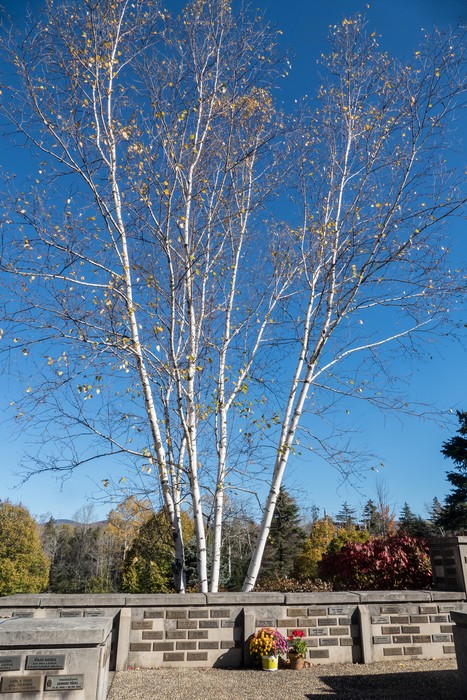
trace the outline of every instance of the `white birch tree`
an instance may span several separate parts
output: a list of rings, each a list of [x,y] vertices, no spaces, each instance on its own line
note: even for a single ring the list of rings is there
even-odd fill
[[[247,455],[262,432],[275,455],[261,530],[243,590],[253,589],[283,476],[305,415],[327,394],[356,396],[387,409],[395,404],[373,384],[361,384],[355,358],[361,356],[365,378],[383,372],[385,348],[405,349],[448,317],[450,300],[458,285],[442,247],[438,224],[459,211],[463,200],[443,162],[443,129],[455,116],[465,87],[461,38],[436,36],[415,54],[412,67],[400,65],[379,52],[374,36],[367,36],[361,19],[346,20],[334,30],[332,52],[326,62],[330,77],[320,90],[318,108],[286,117],[275,108],[274,85],[283,71],[277,57],[276,34],[259,18],[231,8],[226,0],[192,0],[178,18],[150,0],[65,1],[57,5],[50,1],[43,19],[32,25],[22,39],[4,35],[2,46],[17,74],[2,81],[2,111],[18,147],[29,146],[34,164],[29,182],[17,186],[14,177],[6,178],[1,267],[6,303],[2,321],[6,358],[19,357],[33,376],[15,405],[17,419],[33,421],[52,445],[63,444],[62,456],[37,460],[33,470],[52,469],[63,473],[100,457],[126,455],[151,482],[170,519],[175,543],[174,581],[177,590],[185,591],[182,513],[189,503],[195,526],[199,591],[218,590],[226,489],[257,477]],[[238,433],[246,419],[255,429]]]
[[[241,262],[252,245],[251,219],[273,186],[274,155],[269,145],[280,128],[275,123],[270,88],[277,72],[273,33],[256,18],[235,17],[226,1],[190,3],[180,17],[172,19],[153,2],[104,1],[99,3],[84,2],[48,4],[44,20],[33,26],[21,45],[6,41],[19,78],[6,86],[5,115],[42,164],[28,194],[15,195],[6,219],[10,237],[2,258],[4,277],[20,284],[6,311],[6,338],[28,355],[32,344],[48,350],[40,381],[29,387],[17,413],[61,417],[68,441],[78,439],[81,431],[110,446],[84,459],[82,454],[43,466],[64,470],[103,455],[123,453],[141,460],[147,473],[155,464],[162,498],[173,528],[176,551],[174,570],[177,590],[184,590],[183,538],[180,511],[189,493],[197,541],[199,590],[208,590],[207,547],[199,468],[199,423],[214,414],[214,445],[217,456],[212,492],[215,502],[212,590],[218,585],[224,483],[226,471],[228,415],[244,383],[283,283],[276,277],[265,289],[248,279],[252,267]],[[249,306],[238,304],[239,284],[249,291]],[[236,338],[248,331],[251,342],[245,347]],[[149,440],[135,439],[133,429]]]
[[[415,348],[418,335],[435,330],[448,317],[450,305],[466,286],[459,271],[449,270],[446,244],[440,232],[440,225],[447,217],[460,213],[465,201],[458,179],[445,165],[446,132],[465,101],[466,81],[463,36],[433,34],[415,53],[410,66],[401,64],[379,51],[375,34],[367,35],[362,18],[346,19],[332,31],[330,55],[322,57],[328,75],[319,91],[320,105],[309,119],[298,148],[298,197],[301,204],[301,224],[296,230],[296,255],[300,257],[301,279],[294,301],[294,318],[297,331],[294,368],[284,409],[271,482],[260,531],[243,590],[251,591],[256,581],[278,494],[303,415],[311,396],[322,390],[338,395],[358,396],[383,408],[400,407],[368,380],[372,377],[391,374],[382,351],[409,352]],[[352,363],[350,379],[346,375],[346,363],[362,355],[361,371]]]

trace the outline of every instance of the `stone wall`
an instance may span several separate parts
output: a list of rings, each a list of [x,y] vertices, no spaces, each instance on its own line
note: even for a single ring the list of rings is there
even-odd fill
[[[437,591],[384,592],[350,592],[281,594],[277,593],[157,595],[64,595],[12,596],[0,599],[0,617],[66,618],[109,617],[113,620],[110,670],[138,667],[146,668],[192,666],[203,667],[239,667],[249,664],[248,641],[252,634],[262,626],[277,627],[286,637],[294,628],[303,630],[308,645],[307,660],[311,663],[362,663],[409,658],[425,659],[454,657],[454,651],[450,610],[467,610],[466,594]]]
[[[2,619],[0,626],[0,695],[18,699],[27,698],[57,700],[72,697],[78,700],[105,700],[108,691],[112,621],[110,617],[72,619],[48,618],[27,618],[16,615],[8,619]]]
[[[433,585],[435,589],[446,591],[467,591],[467,536],[452,536],[448,537],[430,538],[428,542],[429,546],[429,551],[433,576]]]

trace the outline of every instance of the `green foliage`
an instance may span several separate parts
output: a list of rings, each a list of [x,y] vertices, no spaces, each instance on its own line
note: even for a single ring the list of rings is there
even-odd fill
[[[305,634],[302,630],[293,630],[291,634],[288,636],[289,648],[289,652],[300,655],[305,656],[307,652],[308,645],[304,638]]]
[[[443,535],[443,528],[439,524],[440,516],[444,513],[444,509],[438,498],[434,496],[431,506],[428,510],[429,515],[428,520],[430,527],[430,531],[432,535]]]
[[[377,506],[371,499],[367,501],[362,514],[362,523],[372,536],[385,536],[394,532],[394,515],[390,506],[386,501],[386,495],[384,492],[384,485],[380,485],[380,491]]]
[[[260,577],[265,579],[275,575],[285,578],[294,572],[296,558],[301,552],[306,535],[300,524],[299,509],[294,499],[281,486],[279,493],[263,558]]]
[[[131,593],[165,593],[174,591],[172,564],[174,556],[174,549],[172,531],[168,517],[163,509],[150,517],[140,528],[124,559],[122,578],[122,590]],[[186,514],[182,513],[183,528],[188,538],[193,531],[193,524]]]
[[[362,516],[362,521],[365,528],[369,531],[371,535],[382,534],[377,530],[379,530],[378,513],[377,508],[373,500],[369,499],[365,505]]]
[[[337,552],[348,543],[355,542],[361,542],[359,543],[367,542],[370,538],[370,533],[365,529],[359,529],[354,525],[350,526],[339,528],[329,543],[327,548],[325,554],[333,554]]]
[[[430,524],[420,516],[416,515],[412,512],[408,503],[404,503],[399,520],[399,532],[414,537],[427,537],[432,534]]]
[[[443,529],[453,533],[460,534],[467,532],[467,412],[458,411],[457,415],[460,426],[456,435],[443,444],[441,452],[445,457],[453,460],[457,471],[447,473],[447,479],[454,488],[446,498],[443,510],[436,520],[436,524]]]
[[[344,502],[341,509],[334,518],[335,524],[342,528],[352,527],[356,525],[356,520],[355,516],[356,510],[350,507],[348,503]]]
[[[27,509],[20,505],[14,505],[7,501],[1,501],[0,506],[0,596],[22,593],[38,593],[46,590],[49,576],[49,562],[43,550],[37,526]]]
[[[323,557],[320,566],[320,573],[324,580],[331,581],[335,589],[386,590],[429,588],[431,584],[431,570],[427,547],[424,541],[406,536],[390,535],[383,538],[372,537],[365,543],[350,542],[338,551]]]
[[[113,592],[116,588],[112,583],[112,561],[111,548],[108,535],[104,527],[82,524],[70,525],[55,525],[55,535],[56,539],[50,571],[49,591],[56,593],[98,593]]]

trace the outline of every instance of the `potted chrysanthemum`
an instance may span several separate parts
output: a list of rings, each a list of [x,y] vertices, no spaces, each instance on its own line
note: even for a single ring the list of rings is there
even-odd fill
[[[293,630],[291,634],[288,637],[288,650],[289,668],[296,670],[300,670],[304,665],[307,648],[307,644],[304,638],[305,634],[302,630]]]
[[[277,671],[279,656],[287,655],[287,641],[283,635],[276,629],[263,627],[256,632],[251,638],[249,646],[250,655],[258,661],[261,660],[263,670],[270,671]]]

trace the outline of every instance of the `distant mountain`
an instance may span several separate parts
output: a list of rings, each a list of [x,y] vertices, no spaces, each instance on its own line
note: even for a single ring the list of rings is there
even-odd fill
[[[53,519],[54,526],[67,525],[77,527],[85,526],[88,527],[104,527],[108,524],[107,520],[96,521],[94,522],[84,523],[77,521],[69,519]],[[43,526],[47,524],[47,522],[42,523]]]

